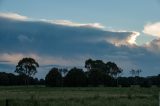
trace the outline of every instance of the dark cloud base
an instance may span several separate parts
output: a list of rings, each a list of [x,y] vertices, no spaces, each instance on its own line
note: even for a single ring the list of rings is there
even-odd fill
[[[109,40],[114,40],[117,42],[121,42],[127,40],[129,36],[133,35],[133,32],[120,32],[106,31],[102,29],[84,26],[71,26],[55,24],[47,22],[41,21],[16,20],[11,19],[2,17],[0,17],[0,54],[6,54],[4,53],[13,54],[24,54],[24,56],[31,53],[39,56],[46,57],[63,57],[63,59],[71,59],[77,61],[82,65],[86,59],[90,58],[101,59],[105,61],[109,61],[109,60],[117,62],[125,71],[129,71],[133,68],[138,68],[142,69],[144,75],[148,75],[159,74],[160,67],[158,63],[160,63],[160,55],[150,51],[145,47],[134,45],[124,45],[116,46]],[[40,73],[43,73],[43,67]],[[52,64],[46,64],[49,65],[54,65]],[[0,65],[2,69],[2,67],[4,66]],[[39,74],[40,76],[43,74]],[[79,58],[79,60],[76,59]]]

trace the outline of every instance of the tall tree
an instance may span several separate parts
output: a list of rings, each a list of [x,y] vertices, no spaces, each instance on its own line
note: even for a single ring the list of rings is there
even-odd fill
[[[132,77],[135,77],[136,75],[136,71],[137,70],[133,69],[130,71]]]
[[[91,69],[88,74],[88,79],[89,85],[94,86],[104,85],[106,82],[105,83],[106,80],[105,79],[107,78],[106,74],[102,71],[98,69]]]
[[[139,76],[142,71],[141,69],[137,69],[136,71],[136,69],[132,69],[130,72],[133,78],[133,84],[135,85],[139,83],[139,79],[140,77]]]
[[[87,85],[87,77],[82,69],[76,68],[77,67],[73,68],[67,73],[67,74],[64,79],[64,82],[65,86],[76,87],[82,87]]]
[[[92,69],[93,63],[94,61],[91,59],[89,59],[85,61],[85,68],[88,70],[86,71],[90,71]]]
[[[62,77],[61,73],[60,73],[58,68],[52,68],[46,76],[45,79],[46,86],[54,87],[58,87],[62,86]]]
[[[39,67],[38,61],[37,63],[33,58],[23,58],[23,59],[19,61],[17,67],[16,65],[16,70],[14,71],[20,75],[25,75],[26,77],[26,84],[28,84],[29,77],[30,77],[34,76],[37,72],[37,67]]]
[[[116,86],[119,86],[119,83],[118,78],[120,74],[121,74],[123,70],[117,66],[118,65],[113,62],[107,62],[106,65],[108,72],[107,70],[108,75],[109,75],[115,78],[116,80]]]
[[[0,72],[0,85],[9,85],[9,78],[7,74],[8,73],[2,72]]]
[[[85,61],[85,69],[86,67],[88,71],[89,71],[93,69],[97,69],[105,72],[106,70],[107,72],[105,63],[101,60],[95,60],[89,59]]]
[[[120,75],[118,74],[121,74],[123,70],[117,66],[114,62],[107,62],[106,65],[108,72],[108,74],[115,78],[116,78]]]

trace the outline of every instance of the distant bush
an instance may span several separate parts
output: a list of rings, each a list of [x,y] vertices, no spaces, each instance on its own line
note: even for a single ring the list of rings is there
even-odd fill
[[[45,82],[46,86],[48,86],[57,87],[62,86],[62,76],[60,72],[59,73],[58,68],[52,68],[46,76],[45,78]]]
[[[104,86],[109,87],[115,87],[116,86],[116,82],[114,78],[108,75],[105,75],[104,84]]]
[[[4,72],[1,72],[0,75],[0,85],[9,85],[9,79],[8,75]]]
[[[144,79],[140,85],[140,87],[150,88],[152,85],[151,81],[148,79]]]
[[[72,68],[67,74],[64,78],[64,86],[75,87],[82,87],[87,86],[87,77],[83,70],[81,69],[76,68]]]
[[[122,87],[131,87],[130,79],[129,81],[127,77],[120,77],[119,79],[118,77],[119,83],[121,86]]]
[[[89,85],[94,86],[104,85],[106,82],[105,83],[106,75],[103,71],[102,71],[98,69],[93,69],[89,71],[88,75],[88,79]]]

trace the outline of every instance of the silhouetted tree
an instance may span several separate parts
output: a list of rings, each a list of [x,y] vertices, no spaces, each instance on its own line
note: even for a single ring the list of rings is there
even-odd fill
[[[25,75],[25,74],[21,74],[17,76],[17,84],[20,85],[24,85],[28,84],[29,80],[28,76]]]
[[[141,69],[137,69],[136,72],[137,75],[135,75],[139,77],[141,72],[143,71]]]
[[[132,69],[130,72],[132,76],[133,77],[137,77],[135,76],[139,77],[139,76],[142,71],[141,69],[136,69],[138,70]]]
[[[130,72],[132,77],[135,77],[136,75],[136,70],[132,69]]]
[[[85,61],[85,69],[86,67],[88,71],[89,71],[93,69],[101,70],[101,71],[105,72],[106,75],[109,75],[116,78],[119,77],[117,76],[121,74],[123,70],[117,66],[114,62],[107,62],[106,64],[101,60],[95,60],[89,59]]]
[[[117,66],[114,62],[107,62],[106,65],[108,72],[108,74],[115,78],[117,78],[120,73],[122,73],[123,70]]]
[[[18,83],[17,79],[18,80],[16,75],[12,74],[13,73],[8,73],[9,83],[9,85],[17,85],[18,84],[17,81]]]
[[[132,69],[130,72],[133,79],[133,85],[138,85],[140,81],[141,80],[139,76],[142,71],[141,69],[136,69],[138,70]]]
[[[103,72],[103,76],[105,74],[102,79],[103,79],[103,84],[105,83],[104,80],[105,79],[107,79],[108,82],[110,79],[110,84],[108,85],[114,85],[114,86],[118,85],[118,79],[117,79],[122,72],[123,70],[117,66],[114,62],[109,62],[105,63],[101,60],[95,60],[89,59],[85,61],[85,68],[87,68],[87,70],[86,74],[89,78],[89,74],[92,74],[96,72],[100,74],[100,73],[102,74]],[[115,80],[111,77],[113,77],[117,80]],[[92,70],[94,72],[89,72]]]
[[[160,74],[159,74],[156,79],[156,81],[155,81],[157,86],[160,87]]]
[[[86,67],[88,72],[89,71],[93,69],[98,69],[105,72],[106,70],[107,72],[105,63],[101,60],[95,60],[89,59],[85,61],[85,69]]]
[[[9,85],[9,80],[8,75],[4,72],[0,72],[0,85]]]
[[[118,65],[113,62],[107,62],[106,65],[108,72],[107,70],[108,75],[109,75],[115,78],[116,85],[114,86],[118,86],[119,84],[118,83],[118,79],[119,75],[123,72],[123,70],[117,66]]]
[[[105,84],[106,74],[102,71],[98,69],[91,69],[88,74],[88,79],[89,83],[91,86],[95,86],[104,85]]]
[[[76,87],[80,87],[87,86],[87,78],[83,70],[81,69],[76,68],[72,68],[67,74],[64,79],[64,84],[65,86]]]
[[[121,87],[130,87],[131,85],[131,84],[130,80],[126,77],[120,77],[118,78],[119,82],[119,85],[120,83]]]
[[[44,79],[40,79],[38,84],[41,85],[45,85],[45,80]]]
[[[45,79],[46,86],[57,87],[58,87],[62,86],[62,76],[60,72],[59,73],[58,68],[52,68],[46,76]]]
[[[26,80],[25,81],[28,86],[29,82],[28,84],[29,80],[28,78],[36,74],[37,73],[37,69],[35,68],[39,67],[39,64],[32,58],[23,58],[23,59],[19,61],[17,67],[16,65],[16,70],[14,71],[20,75],[26,75]]]
[[[90,71],[92,67],[93,61],[92,59],[89,59],[85,61],[85,68],[88,70],[86,71]]]
[[[60,69],[59,70],[59,71],[63,77],[64,76],[67,74],[68,70],[64,68]]]
[[[152,85],[151,81],[149,80],[151,79],[145,78],[144,78],[140,85],[140,87],[150,88]]]

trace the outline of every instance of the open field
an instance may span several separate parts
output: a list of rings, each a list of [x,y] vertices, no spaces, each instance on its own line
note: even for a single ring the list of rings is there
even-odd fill
[[[160,88],[155,87],[149,88],[142,88],[136,87],[126,88],[122,88],[102,87],[94,87],[74,88],[52,88],[41,86],[31,86],[27,87],[23,86],[9,86],[7,87],[0,87],[0,106],[6,106],[6,99],[8,100],[9,105],[7,106],[158,106],[159,98],[158,100],[160,89]]]

